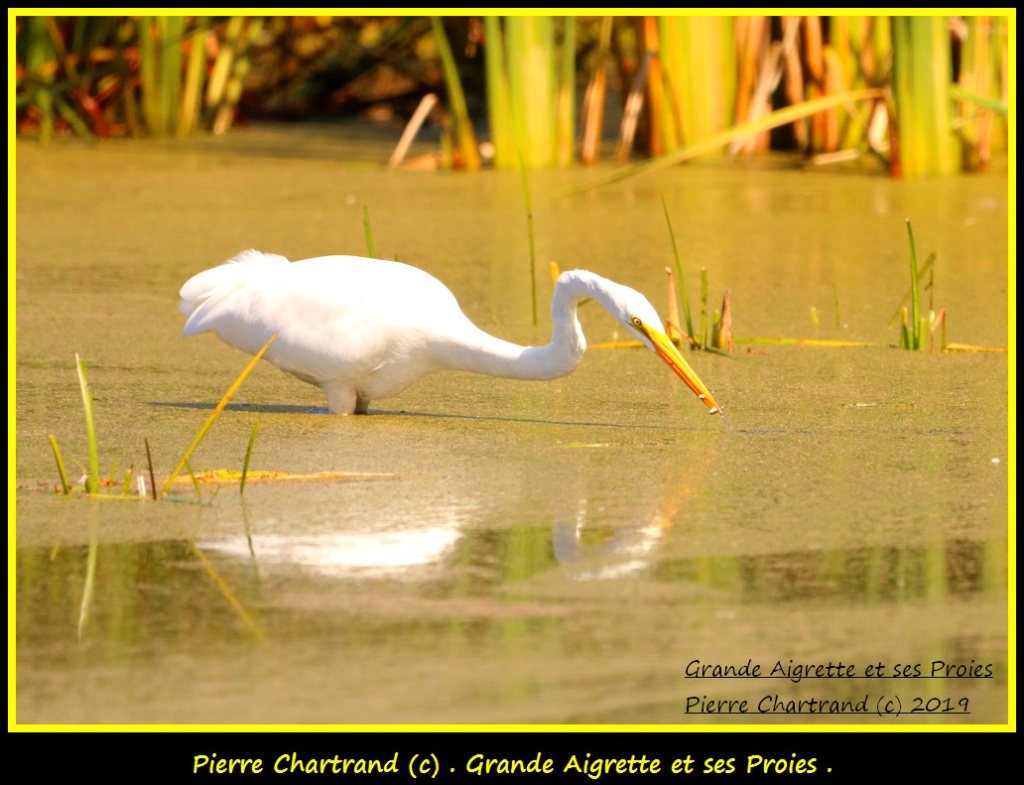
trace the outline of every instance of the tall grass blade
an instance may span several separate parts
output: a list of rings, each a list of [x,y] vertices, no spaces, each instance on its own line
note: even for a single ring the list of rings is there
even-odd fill
[[[86,492],[92,494],[99,492],[99,477],[98,448],[95,425],[91,390],[88,384],[84,362],[76,352],[75,357],[83,405],[89,454],[89,467]]]
[[[372,232],[369,215],[369,207],[364,205],[364,232],[366,241],[368,256],[371,258],[377,258],[375,245]]]
[[[575,66],[576,44],[576,18],[571,16],[563,18],[563,34],[561,48],[560,70],[558,80],[556,116],[557,163],[561,166],[568,166],[573,162],[575,150]]]
[[[157,488],[150,447],[148,442],[148,438],[144,438],[147,459],[148,469],[150,480],[151,491],[154,501],[158,501]],[[144,478],[140,476],[141,483],[140,486],[140,496],[144,495],[145,489]]]
[[[166,495],[191,455],[234,395],[276,338],[279,334],[275,333],[252,359],[226,392],[187,449],[177,465],[162,487],[161,495]]]
[[[910,220],[906,220],[910,249],[911,297],[911,310],[910,317],[912,328],[912,349],[917,350],[923,346],[920,307],[920,283],[915,244]]]
[[[49,435],[49,440],[57,466],[61,482],[62,492],[65,495],[69,495],[71,491],[70,484],[67,477],[65,466],[61,453],[54,435]]]
[[[912,295],[912,287],[908,287],[892,315],[889,322],[890,327],[901,319],[902,311],[905,305],[909,302]],[[922,277],[930,272],[933,265],[937,257],[937,253],[931,252],[924,262],[919,268],[918,274]]]
[[[195,27],[191,36],[191,48],[189,54],[182,97],[178,110],[176,136],[183,137],[195,130],[199,119],[203,95],[202,84],[206,69],[206,41],[209,25],[209,17],[201,16],[196,19]]]
[[[477,171],[480,167],[480,157],[461,82],[448,39],[439,16],[430,16],[430,22],[438,46],[450,104],[454,120],[461,167],[469,171]]]
[[[692,339],[694,335],[691,313],[680,256],[672,224],[664,195],[662,193],[661,198],[672,247],[674,263],[678,282],[679,294],[682,305],[687,336]]]
[[[536,258],[535,243],[534,222],[531,197],[525,163],[520,152],[519,159],[519,167],[524,191],[529,243],[531,295],[532,321],[533,326],[538,324],[538,309],[536,275]]]
[[[245,454],[240,482],[240,497],[244,492],[251,456],[258,432],[260,422],[258,416],[253,427]]]

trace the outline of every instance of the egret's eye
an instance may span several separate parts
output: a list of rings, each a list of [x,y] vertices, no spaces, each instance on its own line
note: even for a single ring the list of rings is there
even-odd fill
[[[631,322],[635,328],[641,328],[643,324],[642,320],[639,317],[635,316],[631,318]]]

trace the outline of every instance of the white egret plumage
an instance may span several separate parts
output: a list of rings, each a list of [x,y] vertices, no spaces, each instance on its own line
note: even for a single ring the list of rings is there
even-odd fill
[[[590,297],[664,360],[715,415],[721,408],[667,336],[654,307],[639,292],[584,270],[564,271],[556,283],[551,306],[553,329],[551,341],[544,347],[521,346],[497,338],[479,329],[464,315],[451,291],[429,273],[402,263],[351,256],[327,256],[292,262],[281,256],[248,249],[219,266],[194,275],[180,290],[180,310],[188,316],[183,332],[186,337],[213,330],[225,343],[253,355],[276,333],[278,337],[263,356],[275,366],[323,389],[333,414],[365,413],[371,400],[395,395],[423,376],[441,370],[464,370],[505,378],[547,380],[564,376],[577,368],[587,344],[576,314],[578,302]]]

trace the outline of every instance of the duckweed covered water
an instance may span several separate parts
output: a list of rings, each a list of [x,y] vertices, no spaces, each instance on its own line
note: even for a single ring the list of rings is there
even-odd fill
[[[192,459],[195,469],[240,468],[254,420],[261,418],[252,469],[381,472],[394,477],[299,483],[250,482],[240,499],[237,488],[181,485],[175,503],[61,498],[47,434],[56,435],[73,475],[88,458],[73,353],[89,362],[103,471],[143,466],[148,437],[158,474],[167,474],[246,359],[211,336],[182,340],[176,290],[189,276],[250,246],[297,258],[364,251],[363,208],[369,206],[378,253],[423,267],[446,282],[476,323],[500,336],[530,344],[546,341],[548,324],[531,327],[527,240],[519,174],[382,174],[374,166],[341,163],[344,147],[272,127],[179,147],[137,143],[17,150],[17,719],[19,723],[1002,723],[1007,719],[1007,355],[925,355],[886,348],[822,349],[741,344],[733,359],[697,354],[687,358],[726,408],[731,428],[707,411],[656,358],[642,350],[590,350],[576,374],[550,383],[525,383],[454,373],[431,376],[396,398],[376,401],[369,417],[329,417],[320,392],[264,364],[256,370]],[[1000,175],[905,184],[862,173],[707,163],[569,197],[557,194],[594,176],[588,171],[531,174],[539,260],[592,270],[644,291],[665,314],[664,267],[672,262],[660,196],[669,204],[691,292],[707,266],[715,296],[731,288],[737,335],[839,338],[895,344],[888,319],[908,284],[904,221],[912,218],[920,256],[937,251],[935,304],[948,309],[951,341],[1007,346],[1007,181]],[[907,667],[983,666],[983,679],[766,678],[795,664]],[[592,304],[581,313],[591,343],[620,339],[617,324]],[[692,679],[699,665],[740,666],[761,666],[760,679]],[[96,574],[81,636],[79,626],[90,541],[95,536]],[[923,711],[880,720],[872,711],[883,694]],[[795,714],[810,701],[854,708],[844,713]],[[708,701],[731,701],[747,713],[708,714]],[[541,269],[541,300],[551,294]]]

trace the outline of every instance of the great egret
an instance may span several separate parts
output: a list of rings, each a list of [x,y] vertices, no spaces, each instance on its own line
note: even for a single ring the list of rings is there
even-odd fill
[[[554,324],[551,342],[544,347],[526,347],[503,341],[480,330],[463,314],[453,294],[432,275],[406,264],[352,256],[327,256],[292,262],[279,255],[246,250],[221,265],[191,277],[180,290],[180,310],[188,316],[183,332],[186,337],[213,330],[225,343],[253,355],[277,332],[277,337],[264,356],[277,367],[319,387],[325,392],[331,412],[342,415],[366,412],[371,400],[395,395],[426,374],[445,369],[464,370],[506,378],[547,380],[565,376],[577,367],[587,346],[576,312],[579,301],[592,297],[668,364],[715,415],[721,408],[667,336],[654,308],[639,292],[584,270],[566,271],[559,276],[550,307]]]

